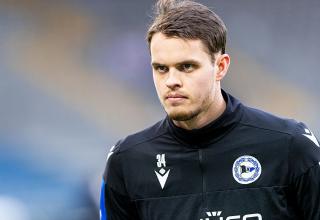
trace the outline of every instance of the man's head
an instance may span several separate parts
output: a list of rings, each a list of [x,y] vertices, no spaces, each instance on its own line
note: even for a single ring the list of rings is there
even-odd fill
[[[147,38],[149,44],[151,55],[154,81],[159,98],[163,106],[170,118],[177,122],[196,121],[202,124],[220,114],[224,104],[221,92],[220,82],[226,73],[229,65],[230,58],[225,52],[226,30],[225,26],[219,17],[205,6],[191,1],[182,1],[160,0],[157,5],[157,15],[153,23],[150,27]]]
[[[220,52],[225,54],[226,38],[227,31],[225,25],[218,15],[217,15],[207,7],[201,4],[187,0],[159,0],[156,5],[155,12],[155,18],[152,24],[151,24],[147,33],[147,39],[149,46],[155,33],[162,33],[168,37],[174,37],[192,40],[197,39],[201,40],[210,56],[214,59],[214,54]]]

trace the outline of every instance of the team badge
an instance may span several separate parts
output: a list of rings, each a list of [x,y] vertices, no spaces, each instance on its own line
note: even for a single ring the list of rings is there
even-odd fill
[[[239,183],[242,184],[248,184],[252,183],[258,179],[260,175],[262,170],[261,165],[258,160],[254,157],[246,155],[238,158],[234,162],[232,170],[234,179]]]

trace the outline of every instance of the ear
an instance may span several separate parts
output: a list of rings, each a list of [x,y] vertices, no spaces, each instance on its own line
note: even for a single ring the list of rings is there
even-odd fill
[[[227,54],[219,54],[216,58],[216,65],[217,69],[216,74],[216,79],[217,81],[221,81],[227,73],[230,63],[230,56]]]

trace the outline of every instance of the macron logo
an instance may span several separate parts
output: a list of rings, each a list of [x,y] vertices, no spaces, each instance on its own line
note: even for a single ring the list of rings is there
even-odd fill
[[[112,146],[110,149],[110,150],[107,156],[107,161],[108,161],[110,157],[114,152],[113,153],[115,146]]]
[[[167,170],[166,165],[166,163],[165,154],[157,154],[156,157],[157,162],[156,163],[159,170],[159,171],[154,170],[155,173],[162,189],[164,189],[165,185],[169,175],[170,171],[170,169]]]
[[[169,175],[170,169],[166,172],[164,169],[162,169],[158,172],[160,172],[159,174],[156,170],[155,173],[156,175],[160,184],[162,189],[164,188],[166,182]]]
[[[308,129],[305,129],[305,133],[307,134],[302,134],[314,143],[319,147],[320,147],[318,142],[316,138],[312,132]]]

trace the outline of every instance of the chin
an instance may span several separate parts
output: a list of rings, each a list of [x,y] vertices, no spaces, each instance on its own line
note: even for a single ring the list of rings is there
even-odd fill
[[[174,111],[170,112],[167,112],[168,115],[171,120],[178,121],[187,121],[192,119],[197,116],[200,112],[201,111]]]

